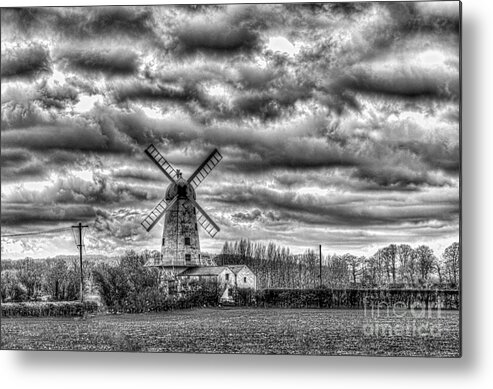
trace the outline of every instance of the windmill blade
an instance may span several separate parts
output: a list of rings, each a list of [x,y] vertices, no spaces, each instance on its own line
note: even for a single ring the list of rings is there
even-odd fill
[[[197,188],[199,185],[207,176],[220,161],[223,157],[216,148],[204,161],[188,179],[188,183],[192,185],[192,187]]]
[[[214,237],[220,230],[220,229],[217,225],[207,214],[197,203],[194,199],[189,197],[189,201],[195,206],[198,212],[197,219],[200,224],[211,237]]]
[[[176,203],[177,199],[177,195],[167,204],[165,198],[163,198],[141,223],[148,233],[159,220],[163,217],[166,212],[170,210],[172,206]]]
[[[152,143],[145,151],[145,152],[149,157],[167,177],[170,181],[175,182],[175,178],[177,175],[176,171],[155,147]]]

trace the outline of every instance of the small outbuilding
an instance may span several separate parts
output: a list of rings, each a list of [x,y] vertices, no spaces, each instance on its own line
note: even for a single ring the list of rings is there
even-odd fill
[[[202,266],[189,268],[177,274],[176,277],[183,283],[194,281],[216,282],[221,292],[220,302],[233,301],[233,293],[235,289],[251,289],[256,290],[256,275],[245,265],[231,265],[227,266]]]

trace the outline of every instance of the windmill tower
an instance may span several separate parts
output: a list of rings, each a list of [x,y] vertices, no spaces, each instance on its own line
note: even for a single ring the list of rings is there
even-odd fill
[[[155,265],[164,268],[170,268],[174,271],[183,270],[187,268],[201,265],[199,236],[198,229],[199,223],[212,238],[221,230],[196,201],[195,190],[220,161],[222,157],[216,148],[186,181],[180,171],[174,169],[152,144],[144,151],[148,156],[171,182],[167,188],[164,197],[154,208],[140,224],[149,232],[164,215],[165,217],[161,246],[161,262]]]

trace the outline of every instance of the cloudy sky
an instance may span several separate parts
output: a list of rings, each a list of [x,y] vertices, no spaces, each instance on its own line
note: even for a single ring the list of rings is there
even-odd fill
[[[216,146],[225,158],[197,190],[198,201],[222,229],[214,240],[201,230],[202,250],[218,251],[224,242],[242,237],[288,245],[295,253],[322,244],[327,252],[369,254],[389,243],[429,244],[438,253],[459,237],[459,7],[458,2],[432,3],[363,3],[312,5],[145,6],[140,7],[1,9],[1,223],[3,235],[66,227],[79,221],[91,225],[86,237],[86,253],[118,254],[125,249],[159,249],[162,221],[148,234],[139,222],[162,197],[168,182],[142,151],[153,142],[176,168],[181,168],[187,177]],[[20,238],[2,238],[2,258],[37,257],[77,253],[70,230],[63,233]]]

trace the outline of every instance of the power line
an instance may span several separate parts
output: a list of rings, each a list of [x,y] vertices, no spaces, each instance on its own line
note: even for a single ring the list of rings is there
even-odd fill
[[[32,232],[21,233],[13,234],[2,234],[0,238],[13,237],[27,236],[48,234],[58,232],[67,231],[71,229],[71,227],[66,227],[64,228],[60,228],[48,230]]]

